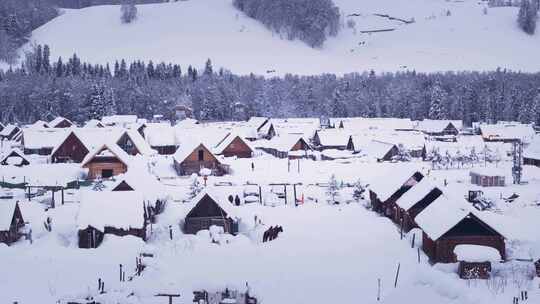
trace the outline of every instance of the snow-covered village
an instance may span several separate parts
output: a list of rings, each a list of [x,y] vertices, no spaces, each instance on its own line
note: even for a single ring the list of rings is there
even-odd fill
[[[536,29],[540,1],[532,0],[93,0],[0,0],[0,304],[327,304],[331,303],[432,304],[540,304],[540,61],[534,59],[540,50],[540,39]]]

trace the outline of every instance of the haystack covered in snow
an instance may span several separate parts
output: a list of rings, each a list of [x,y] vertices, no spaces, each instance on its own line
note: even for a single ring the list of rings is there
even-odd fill
[[[142,193],[137,191],[124,191],[120,192],[100,191],[92,191],[81,194],[81,205],[77,219],[79,248],[97,248],[101,243],[105,234],[111,234],[119,236],[131,235],[146,240],[147,210],[146,212],[147,204]]]
[[[88,169],[88,179],[105,178],[109,178],[124,173],[128,170],[128,165],[130,161],[130,156],[118,146],[114,144],[104,144],[87,154],[81,164],[82,167]]]
[[[0,243],[10,244],[18,240],[20,236],[20,230],[24,225],[24,220],[21,211],[19,207],[18,202],[14,201],[0,201]]]
[[[21,167],[21,166],[25,166],[30,164],[30,161],[26,158],[21,150],[15,148],[10,151],[3,156],[0,157],[0,165],[11,165]]]
[[[185,218],[184,223],[184,232],[188,234],[195,234],[201,230],[206,230],[213,226],[218,226],[223,227],[225,233],[236,234],[238,231],[238,225],[236,213],[231,202],[229,202],[226,194],[219,189],[208,187],[196,196],[192,201],[193,206]]]

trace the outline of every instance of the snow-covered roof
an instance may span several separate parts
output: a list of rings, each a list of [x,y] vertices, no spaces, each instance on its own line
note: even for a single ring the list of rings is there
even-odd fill
[[[339,128],[337,129],[330,129],[320,130],[316,133],[318,137],[321,146],[346,146],[348,142],[351,135],[349,131],[344,130]]]
[[[178,163],[182,163],[195,149],[201,145],[207,149],[212,154],[211,150],[202,143],[200,141],[193,139],[190,140],[185,140],[181,143],[179,147],[173,156],[173,157]]]
[[[149,145],[153,147],[168,146],[174,146],[178,145],[175,128],[174,128],[168,124],[163,123],[159,124],[155,123],[148,124],[144,130],[145,138]]]
[[[493,247],[477,245],[461,244],[454,247],[454,253],[456,256],[458,261],[474,262],[501,261],[502,259],[499,251]]]
[[[33,128],[29,129],[25,129],[23,132],[24,145],[25,149],[32,149],[53,148],[59,145],[71,131],[68,129],[48,128],[36,129]]]
[[[371,180],[369,186],[370,190],[377,194],[378,197],[381,201],[385,201],[389,198],[405,184],[418,170],[411,168],[403,168],[399,170],[394,170],[390,171],[386,170],[379,172],[378,176]]]
[[[144,199],[149,201],[153,204],[157,200],[164,200],[168,198],[168,195],[164,185],[159,182],[154,175],[145,170],[136,170],[133,168],[124,174],[116,177],[117,181],[110,189],[113,189],[123,182],[127,183],[127,184],[133,188],[133,190],[141,192],[143,195]]]
[[[40,120],[39,120],[28,126],[28,128],[39,128],[37,129],[44,128],[49,128],[49,124],[47,122]]]
[[[406,192],[397,200],[396,199],[396,204],[404,210],[408,210],[425,197],[434,189],[438,188],[433,181],[428,178],[429,177],[425,177]]]
[[[213,149],[213,153],[218,154],[222,154],[225,149],[237,138],[238,138],[248,146],[251,150],[253,153],[254,149],[250,143],[241,136],[235,133],[229,133],[220,141],[218,143]]]
[[[110,191],[87,191],[81,194],[81,199],[79,213],[77,219],[77,225],[79,229],[85,229],[90,226],[103,232],[105,227],[113,227],[121,229],[125,229],[134,228],[139,229],[144,227],[144,206],[145,202],[143,194],[138,191],[120,191],[116,192]]]
[[[21,165],[24,160],[25,160],[30,163],[21,150],[17,148],[13,148],[7,152],[2,155],[4,156],[0,156],[0,162],[4,162],[5,161],[10,165]],[[10,155],[12,154],[16,154],[16,156]]]
[[[119,160],[127,166],[129,166],[130,160],[130,156],[116,144],[107,143],[100,146],[95,149],[86,155],[81,164],[81,167],[83,167],[89,163],[93,159],[96,157],[104,156],[108,157],[113,156],[117,157]]]
[[[235,208],[228,200],[228,196],[231,194],[237,194],[236,192],[232,193],[226,192],[229,187],[225,187],[207,186],[196,196],[191,200],[192,207],[189,209],[193,209],[202,198],[207,195],[215,201],[221,209],[222,208],[226,213],[229,217],[233,218],[238,217],[238,213]]]
[[[122,125],[133,124],[137,123],[137,115],[112,115],[110,116],[103,116],[101,120],[102,123],[106,125]]]
[[[269,140],[260,140],[255,142],[256,147],[263,148],[268,148],[283,152],[289,152],[301,139],[305,141],[302,136],[298,135],[290,134],[281,134],[276,136]]]
[[[527,158],[535,159],[540,160],[540,135],[536,135],[533,139],[529,145],[523,152],[523,156]]]
[[[248,121],[245,124],[255,128],[256,129],[260,128],[268,119],[267,117],[257,117],[253,116],[255,117],[250,117]]]
[[[343,128],[353,133],[369,130],[376,131],[380,131],[387,130],[385,131],[398,130],[412,130],[414,126],[413,122],[409,119],[403,118],[372,118],[353,117],[349,118],[336,118],[330,119],[337,129],[342,122]]]
[[[525,143],[530,143],[535,136],[535,131],[531,124],[523,124],[515,122],[500,122],[496,124],[482,124],[479,126],[481,133],[483,137],[489,140],[513,140],[518,139]]]
[[[506,176],[506,174],[505,170],[501,168],[491,167],[477,167],[470,170],[470,174],[482,175],[483,176],[492,176],[490,177],[498,176],[502,176],[502,177]]]
[[[61,122],[66,121],[72,125],[74,124],[68,119],[64,117],[59,116],[57,117],[48,123],[49,127],[54,128],[56,128]]]
[[[416,129],[427,133],[433,133],[442,132],[447,127],[451,124],[459,131],[463,128],[463,124],[462,121],[458,120],[433,120],[425,119],[417,122]]]
[[[17,205],[16,201],[7,200],[9,201],[0,201],[0,231],[8,231],[10,228],[13,217]]]
[[[444,194],[440,196],[420,213],[416,216],[415,221],[419,226],[433,241],[438,239],[470,214],[471,210],[470,205],[462,198],[450,198]]]
[[[141,135],[139,132],[133,129],[127,129],[125,132],[129,137],[130,138],[137,149],[142,155],[153,155],[157,153],[157,152],[150,147],[150,146]],[[121,136],[124,134],[123,132]],[[119,137],[118,140],[120,139]]]
[[[0,130],[0,136],[8,136],[17,128],[19,128],[16,125],[10,124],[6,126],[5,127],[1,132]]]
[[[372,140],[366,148],[366,153],[368,157],[376,159],[383,159],[390,150],[396,145],[394,144],[380,141],[376,140]]]
[[[104,127],[104,124],[100,121],[96,119],[92,119],[88,121],[87,121],[84,126],[86,128],[93,128]]]
[[[323,151],[322,150],[321,154],[327,157],[334,159],[342,159],[355,158],[360,157],[356,154],[353,154],[353,151],[345,150],[331,149],[327,149]],[[298,151],[302,152],[303,155],[303,151]]]

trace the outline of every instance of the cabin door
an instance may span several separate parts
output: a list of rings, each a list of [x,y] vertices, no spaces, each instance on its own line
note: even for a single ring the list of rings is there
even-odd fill
[[[101,174],[102,178],[109,178],[113,176],[113,170],[111,169],[103,169]]]

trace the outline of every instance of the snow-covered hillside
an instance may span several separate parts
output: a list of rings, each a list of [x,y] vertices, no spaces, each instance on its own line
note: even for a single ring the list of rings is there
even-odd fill
[[[489,8],[484,15],[484,5],[475,0],[454,1],[440,0],[334,0],[342,11],[343,27],[339,35],[326,41],[323,49],[312,49],[300,41],[283,40],[277,35],[273,34],[257,21],[247,17],[232,6],[231,0],[190,0],[179,2],[138,6],[139,16],[135,23],[126,25],[120,23],[120,10],[118,6],[104,6],[75,10],[66,10],[62,15],[33,32],[32,42],[51,45],[53,58],[57,56],[68,57],[75,52],[81,57],[94,63],[112,62],[121,58],[129,60],[139,59],[179,63],[184,67],[191,65],[202,66],[207,58],[211,58],[216,66],[222,66],[241,74],[253,72],[263,74],[272,69],[275,73],[316,74],[327,72],[343,73],[373,69],[379,71],[394,71],[406,69],[415,69],[419,71],[470,70],[494,69],[500,67],[526,71],[536,71],[540,69],[540,62],[531,60],[531,55],[540,52],[540,40],[538,35],[530,36],[522,32],[516,25],[517,8]],[[414,18],[415,23],[409,24],[374,15],[384,14],[406,20]],[[393,32],[367,33],[361,31],[395,29]],[[348,20],[354,20],[356,27],[350,28]]]

